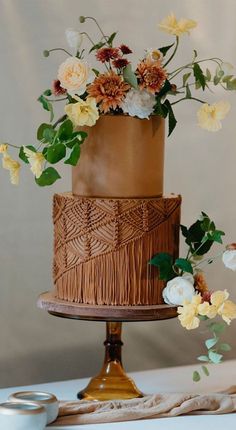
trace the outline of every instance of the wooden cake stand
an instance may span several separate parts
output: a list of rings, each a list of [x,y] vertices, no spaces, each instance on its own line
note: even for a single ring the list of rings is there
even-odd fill
[[[93,321],[102,321],[106,322],[105,359],[101,370],[99,374],[91,379],[89,383],[85,389],[78,393],[78,399],[97,400],[130,399],[144,396],[136,386],[133,380],[126,375],[122,363],[121,350],[123,344],[121,338],[122,322],[131,322],[160,320],[172,318],[177,316],[177,311],[175,307],[164,305],[140,306],[109,306],[78,304],[57,299],[53,293],[47,292],[40,295],[37,302],[38,307],[45,310],[50,314],[59,317],[73,319]]]

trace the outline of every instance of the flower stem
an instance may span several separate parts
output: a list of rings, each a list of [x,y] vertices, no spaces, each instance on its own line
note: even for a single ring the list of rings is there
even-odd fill
[[[94,21],[102,35],[106,42],[107,44],[107,37],[103,31],[101,27],[95,18],[90,16],[86,16],[85,19],[89,19],[93,21]]]
[[[180,37],[176,36],[176,43],[175,48],[172,54],[168,60],[163,66],[164,67],[166,67],[168,65],[175,55],[178,48],[179,42],[179,38]]]
[[[87,32],[81,32],[80,35],[85,35],[92,44],[94,47],[95,43],[91,38]]]
[[[68,51],[62,48],[54,48],[50,50],[48,50],[48,52],[59,51],[63,51],[70,56],[72,56]]]
[[[57,125],[64,121],[67,117],[67,115],[65,115],[61,116],[53,125],[54,130],[55,129]]]
[[[45,97],[46,100],[52,103],[57,102],[63,101],[68,99],[67,98],[67,97],[62,98],[58,99],[49,99]]]
[[[194,268],[197,268],[198,267],[203,263],[207,262],[207,264],[203,266],[205,267],[208,264],[210,264],[209,261],[212,261],[222,256],[223,252],[219,252],[221,253],[214,255],[216,256],[206,258],[206,259],[201,260],[198,264],[194,265]]]
[[[8,146],[19,149],[22,147],[15,145],[8,143],[7,144]]]
[[[171,102],[171,106],[176,104],[184,100],[194,100],[201,103],[207,103],[206,101],[193,97],[188,97],[190,98],[184,97],[180,99],[172,103]]]

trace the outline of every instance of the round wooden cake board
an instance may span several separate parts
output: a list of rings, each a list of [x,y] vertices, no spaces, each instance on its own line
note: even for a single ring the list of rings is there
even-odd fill
[[[160,320],[172,318],[177,316],[177,308],[166,305],[140,306],[123,306],[91,305],[69,302],[57,299],[52,292],[47,292],[40,295],[37,302],[37,306],[55,316],[72,319],[96,321],[105,321],[106,325],[105,356],[102,368],[98,375],[92,378],[86,387],[78,393],[78,398],[82,399],[100,401],[119,399],[127,399],[143,397],[143,393],[138,389],[134,381],[126,374],[122,364],[122,347],[123,343],[121,339],[122,322],[131,322]]]
[[[52,292],[45,292],[40,295],[37,302],[38,307],[45,310],[51,314],[60,317],[75,319],[95,321],[131,322],[152,321],[173,318],[177,316],[177,308],[172,306],[166,305],[136,306],[119,306],[97,305],[92,305],[70,302],[58,299]]]

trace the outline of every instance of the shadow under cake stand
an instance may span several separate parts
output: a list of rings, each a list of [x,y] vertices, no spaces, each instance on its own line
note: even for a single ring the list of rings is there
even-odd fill
[[[122,363],[122,357],[121,352],[123,344],[121,338],[122,322],[136,322],[162,320],[177,317],[177,308],[167,305],[137,306],[123,306],[89,305],[64,301],[56,298],[54,294],[50,292],[40,294],[37,303],[38,307],[45,310],[50,314],[59,317],[73,319],[93,321],[101,321],[106,322],[105,356],[103,365],[99,374],[91,379],[87,387],[78,393],[78,399],[97,400],[130,399],[131,398],[143,397],[142,393],[136,386],[133,380],[126,375]]]

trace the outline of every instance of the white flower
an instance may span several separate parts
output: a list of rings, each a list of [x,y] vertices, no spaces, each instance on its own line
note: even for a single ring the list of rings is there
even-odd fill
[[[222,127],[221,120],[223,120],[229,111],[230,109],[230,103],[226,101],[220,101],[211,105],[204,103],[200,108],[197,113],[198,119],[198,124],[201,128],[214,132],[220,130]]]
[[[178,276],[167,282],[167,284],[163,291],[163,298],[165,302],[166,303],[170,305],[182,305],[186,299],[190,303],[192,299],[196,292],[192,283],[188,280],[183,277],[179,276]]]
[[[127,94],[125,100],[122,102],[121,107],[122,108],[124,113],[128,113],[132,117],[136,116],[142,119],[146,118],[148,119],[150,115],[153,111],[153,108],[156,102],[155,97],[154,95],[149,93],[145,90],[137,90],[132,88]]]
[[[83,36],[77,31],[73,29],[70,28],[65,31],[67,42],[69,46],[73,51],[73,55],[76,55],[83,41]]]
[[[146,58],[150,59],[152,61],[162,61],[163,57],[163,56],[162,52],[158,49],[149,48],[148,50],[147,48],[147,51]]]
[[[236,271],[236,249],[230,249],[232,250],[227,250],[223,253],[222,260],[226,268],[228,268],[234,271]]]

